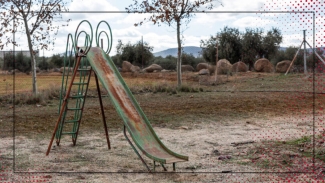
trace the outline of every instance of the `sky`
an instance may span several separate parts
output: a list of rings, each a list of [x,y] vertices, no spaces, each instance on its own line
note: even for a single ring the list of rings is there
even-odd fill
[[[313,46],[313,37],[312,14],[304,13],[297,14],[291,13],[264,13],[270,11],[307,11],[311,10],[316,12],[315,31],[316,35],[316,46],[319,47],[325,46],[324,13],[324,0],[294,0],[276,0],[220,0],[222,5],[218,2],[214,3],[213,12],[228,11],[232,13],[201,13],[195,14],[188,26],[182,26],[183,34],[183,46],[200,46],[200,40],[205,40],[219,32],[226,26],[238,29],[245,32],[245,28],[262,28],[266,31],[274,27],[279,28],[283,36],[283,42],[280,46],[284,47],[291,46],[299,46],[303,38],[303,30],[306,29],[307,41]],[[133,3],[133,0],[75,0],[68,4],[70,12],[77,11],[82,13],[67,13],[63,14],[63,19],[71,19],[69,26],[61,27],[56,38],[55,45],[49,50],[44,51],[44,56],[50,56],[57,53],[65,53],[66,42],[68,33],[74,34],[79,23],[83,20],[87,20],[92,24],[94,37],[97,24],[104,19],[110,26],[112,33],[113,40],[110,55],[115,55],[117,42],[120,40],[124,43],[134,43],[142,39],[154,48],[153,52],[161,51],[170,48],[176,48],[177,46],[175,25],[170,27],[164,24],[160,26],[154,25],[150,22],[146,22],[141,26],[133,26],[151,14],[141,14],[115,13],[113,12],[124,11],[126,7]],[[16,40],[20,45],[16,50],[28,50],[24,34],[16,35]],[[90,29],[83,23],[78,30],[84,30],[90,33]],[[109,29],[102,23],[98,30],[105,30],[109,35]],[[241,11],[258,11],[262,13],[238,13]],[[104,40],[104,49],[107,49],[106,36],[101,36]],[[98,11],[110,11],[110,13],[94,13]],[[81,35],[79,40],[84,40]],[[95,38],[93,44],[95,47]],[[41,57],[43,53],[41,50]]]

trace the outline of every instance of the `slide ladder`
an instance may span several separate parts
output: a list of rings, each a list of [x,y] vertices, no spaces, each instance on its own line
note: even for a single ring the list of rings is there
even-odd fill
[[[59,125],[55,135],[56,139],[56,144],[59,145],[62,135],[71,135],[73,145],[75,145],[77,138],[80,124],[83,112],[84,106],[89,84],[90,79],[91,75],[91,67],[87,66],[87,62],[84,62],[85,58],[77,57],[77,60],[80,60],[79,63],[74,63],[73,71],[69,68],[70,63],[63,71],[62,81],[62,85],[60,95],[60,100],[59,111],[62,109],[63,112],[59,119]],[[71,82],[68,87],[67,82]],[[73,76],[69,77],[70,73]]]
[[[74,65],[71,67],[66,67],[63,71],[62,79],[62,83],[60,95],[59,116],[57,129],[55,133],[56,143],[59,146],[62,135],[71,135],[73,145],[76,145],[78,134],[83,112],[88,89],[90,80],[92,73],[92,69],[84,55],[80,54],[75,56],[75,62],[65,61],[64,64],[69,66]],[[104,113],[103,112],[103,108],[100,90],[97,76],[95,74],[95,79],[101,107],[102,115],[109,150],[110,148],[110,144],[108,136],[107,127]]]

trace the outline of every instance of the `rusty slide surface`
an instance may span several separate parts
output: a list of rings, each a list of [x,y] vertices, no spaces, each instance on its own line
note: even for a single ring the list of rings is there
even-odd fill
[[[156,161],[164,164],[167,163],[173,163],[177,162],[188,161],[188,156],[180,155],[168,149],[160,140],[157,136],[150,123],[132,94],[123,79],[112,60],[101,48],[97,47],[92,47],[87,54],[87,58],[90,64],[97,75],[99,80],[108,92],[110,98],[118,113],[123,120],[124,124],[136,145],[146,156]]]

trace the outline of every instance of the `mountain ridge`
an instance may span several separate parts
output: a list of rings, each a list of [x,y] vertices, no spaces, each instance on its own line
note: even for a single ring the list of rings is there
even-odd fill
[[[191,54],[195,57],[200,57],[201,55],[202,48],[195,46],[186,46],[184,47],[183,48],[183,52],[188,53],[186,54]],[[162,56],[160,57],[165,57],[169,55],[171,55],[175,57],[177,57],[177,48],[168,48],[168,49],[161,51],[153,53],[153,54],[155,57]],[[289,47],[280,47],[279,50],[284,51]],[[312,52],[312,49],[308,48],[307,49],[308,52]],[[324,50],[324,56],[325,54],[325,47],[319,47]]]
[[[188,54],[192,54],[194,57],[198,57],[202,55],[201,54],[202,48],[195,46],[184,46],[183,48],[183,52],[187,53]],[[177,57],[177,48],[171,48],[161,51],[153,53],[153,54],[155,57],[162,56],[160,57],[165,57],[169,55],[171,55],[175,57]]]

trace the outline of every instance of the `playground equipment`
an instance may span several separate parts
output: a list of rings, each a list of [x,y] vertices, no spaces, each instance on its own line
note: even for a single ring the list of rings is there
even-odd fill
[[[138,151],[138,147],[142,153],[154,161],[154,165],[153,170],[155,170],[155,162],[159,162],[166,172],[165,164],[173,163],[173,170],[175,171],[176,162],[188,161],[188,156],[181,155],[174,152],[167,148],[160,140],[153,129],[149,121],[142,110],[129,89],[112,60],[108,55],[112,45],[112,36],[110,27],[108,23],[104,21],[99,22],[96,31],[96,47],[92,47],[93,33],[91,25],[88,21],[84,20],[79,23],[73,39],[72,34],[68,34],[65,59],[65,65],[73,66],[73,72],[68,69],[64,69],[62,79],[61,93],[59,111],[59,117],[54,130],[46,155],[50,152],[54,138],[56,138],[56,144],[59,145],[62,135],[71,135],[74,146],[77,140],[79,128],[81,122],[82,114],[87,94],[91,73],[94,73],[105,131],[108,147],[110,150],[110,144],[101,96],[98,79],[106,90],[111,101],[124,123],[124,135],[127,140],[142,162],[147,168],[149,172],[152,172]],[[108,41],[108,47],[106,51],[102,50],[103,44],[101,39],[101,48],[99,42],[100,34],[105,34]],[[110,31],[110,37],[106,32],[102,31],[98,34],[98,29],[101,23],[105,23]],[[82,23],[86,23],[89,25],[91,32],[90,34],[83,30],[78,32],[79,28]],[[78,39],[81,34],[85,34],[85,40],[83,46],[78,46]],[[137,148],[135,147],[125,132],[128,131]],[[65,131],[70,123],[72,125],[72,131]],[[69,50],[70,41],[73,44]],[[68,74],[72,74],[71,78]]]

